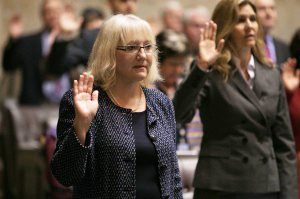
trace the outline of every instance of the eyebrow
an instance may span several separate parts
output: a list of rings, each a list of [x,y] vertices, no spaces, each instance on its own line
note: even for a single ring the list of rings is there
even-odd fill
[[[137,45],[141,43],[144,44],[152,43],[150,42],[152,41],[148,40],[142,41],[134,40],[135,41],[130,41],[126,44],[129,45]]]

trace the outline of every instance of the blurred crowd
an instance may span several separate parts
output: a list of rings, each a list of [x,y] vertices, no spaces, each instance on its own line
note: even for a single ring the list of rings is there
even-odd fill
[[[71,4],[66,4],[59,0],[43,0],[40,9],[42,25],[35,33],[24,33],[23,29],[22,16],[18,14],[13,15],[8,25],[9,35],[3,49],[2,63],[3,71],[3,77],[8,76],[19,77],[11,79],[9,83],[1,86],[1,97],[0,136],[2,147],[1,159],[4,168],[1,172],[3,192],[7,198],[14,198],[16,193],[11,188],[10,180],[9,155],[8,150],[13,147],[16,153],[20,150],[40,150],[39,156],[43,157],[42,161],[44,166],[46,187],[45,198],[70,198],[72,190],[59,184],[52,176],[48,166],[55,148],[56,140],[56,124],[58,116],[58,109],[59,103],[64,93],[71,88],[73,80],[78,78],[81,73],[87,70],[89,56],[95,40],[103,22],[108,18],[105,11],[98,8],[88,7],[81,11],[81,15],[77,16],[77,12]],[[199,52],[200,31],[211,18],[211,14],[207,8],[201,5],[190,8],[183,8],[179,1],[173,0],[164,1],[161,10],[161,21],[149,21],[155,31],[158,51],[159,69],[163,80],[158,82],[153,86],[172,99],[181,81],[189,74],[191,62],[195,59]],[[300,30],[296,31],[289,45],[271,34],[276,24],[277,14],[275,0],[255,0],[258,17],[264,31],[265,52],[273,64],[280,69],[286,92],[299,162],[300,164]],[[177,124],[177,149],[181,151],[188,151],[192,150],[198,153],[201,149],[201,141],[203,136],[202,125],[198,109],[192,120]],[[112,15],[117,14],[135,14],[139,4],[139,0],[107,0]],[[15,146],[11,146],[11,141],[6,140],[15,139]],[[5,135],[9,133],[15,133],[13,137]],[[156,24],[164,24],[160,27]]]

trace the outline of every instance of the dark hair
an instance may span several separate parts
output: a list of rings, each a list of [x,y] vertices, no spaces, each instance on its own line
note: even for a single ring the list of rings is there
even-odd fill
[[[188,53],[187,42],[187,38],[182,33],[178,33],[172,30],[165,30],[161,32],[156,36],[156,41],[159,52],[158,53],[158,61],[161,63],[166,59],[170,57],[179,56],[186,56]]]
[[[88,23],[97,19],[101,19],[103,20],[105,19],[105,15],[104,11],[99,9],[93,8],[88,8],[84,9],[82,13],[83,21],[81,25],[81,29],[84,29]]]
[[[291,55],[294,59],[295,57],[297,61],[297,66],[296,66],[299,70],[300,68],[300,29],[298,29],[295,33],[291,41],[290,48]]]

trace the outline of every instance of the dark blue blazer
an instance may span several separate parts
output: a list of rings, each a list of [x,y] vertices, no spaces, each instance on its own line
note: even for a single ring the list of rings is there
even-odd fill
[[[96,115],[92,122],[87,135],[85,146],[80,144],[75,135],[73,124],[75,114],[74,111],[72,92],[68,91],[64,96],[61,102],[60,107],[59,119],[57,127],[57,134],[58,140],[56,149],[51,164],[52,172],[59,182],[66,186],[73,186],[74,193],[74,198],[135,198],[135,192],[136,188],[135,179],[136,156],[135,149],[135,142],[132,127],[132,115],[131,110],[117,107],[110,99],[105,92],[98,87],[99,93],[99,107]],[[147,106],[146,112],[148,133],[157,151],[159,180],[161,191],[161,198],[182,198],[182,187],[176,154],[175,139],[175,134],[176,130],[173,106],[169,99],[159,91],[151,89],[144,88]]]

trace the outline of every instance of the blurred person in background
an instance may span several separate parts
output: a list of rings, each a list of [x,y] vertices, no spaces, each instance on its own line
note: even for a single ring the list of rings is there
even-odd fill
[[[290,57],[290,53],[288,45],[284,42],[278,38],[277,38],[272,35],[272,31],[275,27],[277,20],[278,15],[275,0],[252,0],[255,5],[257,9],[257,15],[262,25],[264,33],[264,40],[266,45],[265,48],[266,54],[272,61],[275,64],[279,67]]]
[[[300,29],[295,32],[291,42],[290,47],[291,57],[296,60],[290,59],[289,58],[287,64],[283,64],[282,71],[282,77],[284,85],[285,85],[291,120],[293,130],[295,138],[297,156],[298,164],[298,188],[300,185]],[[299,197],[300,199],[300,192]]]
[[[53,175],[63,184],[67,186],[73,186],[73,198],[117,198],[158,199],[163,198],[182,199],[182,188],[176,155],[175,136],[175,118],[172,103],[166,96],[154,89],[149,89],[153,82],[160,79],[157,66],[157,55],[154,36],[149,24],[145,21],[133,15],[126,15],[118,14],[105,21],[98,35],[89,60],[90,76],[87,72],[80,76],[79,81],[75,80],[73,88],[65,94],[61,102],[57,130],[58,143],[51,163]]]
[[[9,40],[4,50],[3,61],[4,72],[12,72],[20,69],[22,82],[18,101],[20,105],[17,107],[25,129],[26,135],[17,135],[22,132],[16,132],[17,136],[25,139],[18,139],[18,146],[22,144],[27,144],[31,147],[38,142],[40,148],[43,143],[36,139],[42,138],[45,129],[41,128],[42,123],[47,123],[50,116],[54,108],[49,106],[49,102],[54,104],[59,102],[64,92],[70,88],[68,76],[57,76],[47,69],[46,64],[54,42],[61,35],[78,28],[76,24],[69,24],[62,29],[62,18],[74,18],[73,8],[58,0],[44,0],[41,5],[42,29],[34,33],[24,34],[22,28],[21,17],[14,17],[9,26],[10,36]],[[50,188],[50,197],[55,197],[69,198],[71,191],[58,183],[52,176],[49,170],[45,169]],[[52,156],[53,151],[48,152],[48,149],[46,145],[46,159]],[[46,111],[48,111],[46,119],[44,116]],[[14,125],[20,125],[18,122]]]
[[[191,56],[193,57],[198,54],[199,48],[198,44],[200,39],[200,32],[201,28],[204,28],[205,24],[210,18],[210,14],[207,8],[202,6],[201,6],[194,8],[190,8],[184,11],[183,20],[183,31],[187,38],[188,39],[189,49]]]
[[[191,8],[185,10],[183,18],[183,31],[186,36],[188,40],[188,45],[189,57],[188,66],[199,52],[199,44],[201,29],[205,28],[205,23],[209,21],[210,17],[210,14],[207,8],[203,6],[197,6],[199,7]],[[182,121],[177,123],[180,126],[182,126],[180,134],[186,134],[186,139],[189,144],[189,149],[194,149],[198,151],[200,150],[202,137],[203,135],[202,124],[199,111],[202,111],[198,109],[194,112],[194,115],[190,122],[186,122]],[[190,73],[191,68],[187,68],[186,75]],[[186,132],[181,132],[184,130]]]
[[[113,15],[118,14],[135,14],[137,10],[137,4],[138,0],[108,0],[108,3],[110,7],[111,11],[111,12]]]
[[[83,10],[81,15],[83,20],[81,24],[80,30],[91,30],[95,29],[100,28],[102,24],[105,19],[105,14],[103,10],[102,9],[98,9],[90,7],[88,7]]]
[[[80,35],[76,37],[71,37],[79,30],[74,30],[73,32],[69,32],[69,36],[65,37],[65,39],[54,43],[53,50],[50,55],[51,59],[48,60],[52,61],[47,63],[47,68],[59,69],[52,72],[59,74],[75,69],[78,67],[82,67],[86,68],[88,59],[92,49],[95,40],[100,29],[100,27],[95,27],[94,29],[82,31]],[[136,13],[137,9],[138,0],[107,0],[108,5],[109,4],[112,14],[116,14],[120,13],[125,14],[132,14]]]
[[[159,52],[158,53],[158,57],[160,73],[163,79],[162,81],[157,82],[156,87],[165,94],[171,99],[173,99],[177,86],[179,82],[184,76],[187,64],[187,58],[188,52],[187,45],[187,40],[184,34],[178,33],[170,29],[166,29],[158,34],[156,37],[156,41]]]
[[[183,13],[184,11],[181,5],[178,1],[174,0],[167,0],[163,6],[161,13],[162,22],[163,26],[163,29],[170,29],[176,32],[182,32],[183,28],[182,21]]]
[[[192,116],[195,109],[195,101],[199,103],[203,125],[204,134],[194,180],[194,199],[230,199],[234,198],[243,199],[298,199],[298,193],[295,144],[291,126],[285,92],[280,76],[280,72],[265,55],[262,29],[257,18],[256,8],[249,0],[221,0],[217,5],[213,13],[212,20],[201,30],[198,56],[193,63],[193,69],[187,78],[180,86],[175,95],[174,102],[177,121],[189,120]]]
[[[22,78],[21,87],[19,97],[19,103],[22,105],[27,105],[34,106],[42,104],[45,100],[57,102],[56,98],[60,98],[69,86],[68,78],[62,78],[59,83],[61,83],[57,89],[55,95],[48,94],[44,86],[44,79],[51,79],[53,74],[46,66],[46,64],[54,42],[59,34],[63,34],[78,28],[70,25],[62,29],[60,23],[61,16],[63,15],[67,17],[73,17],[65,8],[61,1],[57,0],[46,0],[42,2],[41,9],[41,14],[43,22],[43,27],[38,32],[30,34],[24,35],[21,30],[21,20],[17,18],[12,20],[9,28],[10,32],[10,37],[4,49],[3,60],[3,66],[4,72],[11,72],[20,69]]]

